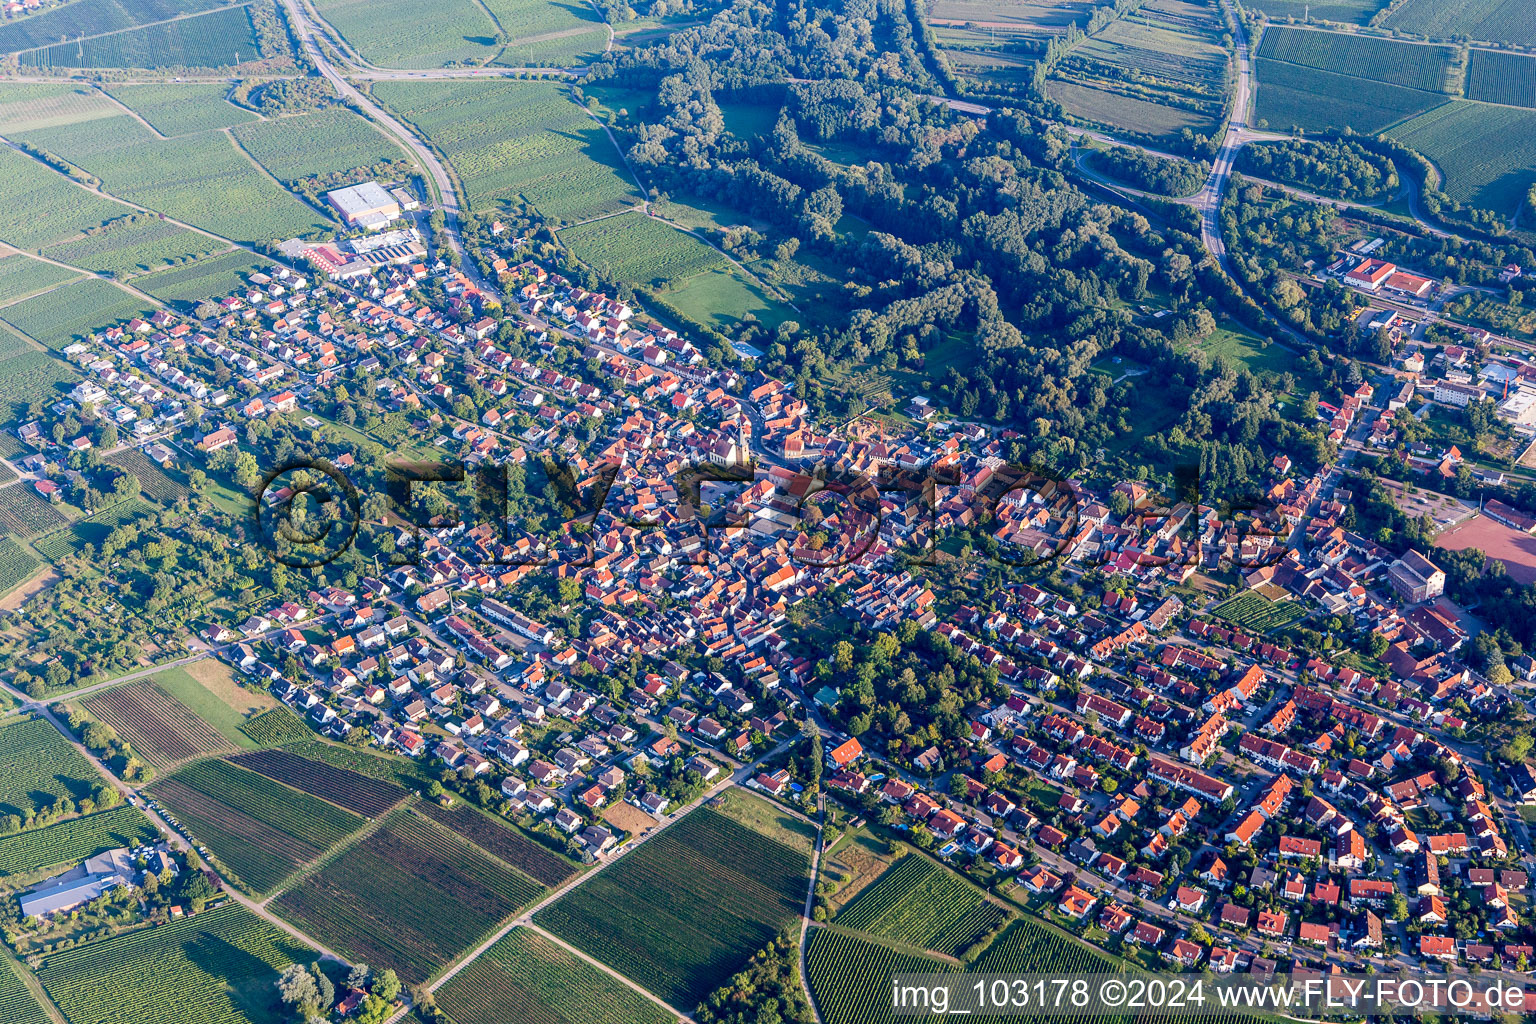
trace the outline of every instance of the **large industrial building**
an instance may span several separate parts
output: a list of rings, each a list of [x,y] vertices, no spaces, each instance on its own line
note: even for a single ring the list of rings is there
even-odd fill
[[[348,226],[378,231],[402,216],[399,201],[377,183],[372,181],[328,192],[327,199],[342,217]]]

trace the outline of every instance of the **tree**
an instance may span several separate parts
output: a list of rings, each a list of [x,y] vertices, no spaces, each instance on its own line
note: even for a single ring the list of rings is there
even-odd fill
[[[384,1000],[386,1004],[393,1004],[398,1000],[401,990],[401,983],[393,969],[387,969],[375,978],[371,991],[375,995]]]
[[[319,961],[311,964],[311,970],[314,976],[320,1002],[319,1010],[327,1011],[335,1005],[336,999],[334,985],[329,978],[322,970]]]
[[[346,983],[349,988],[356,989],[366,989],[370,979],[370,969],[366,963],[358,963],[353,966],[348,975]]]
[[[283,1002],[296,1010],[298,1014],[306,1018],[314,1014],[320,1007],[320,992],[314,976],[301,965],[293,964],[283,971],[276,983]]]

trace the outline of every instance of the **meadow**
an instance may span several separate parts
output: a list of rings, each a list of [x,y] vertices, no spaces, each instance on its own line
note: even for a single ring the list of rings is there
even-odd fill
[[[224,254],[205,258],[188,265],[154,273],[133,282],[136,287],[187,313],[203,301],[220,298],[244,289],[252,273],[269,272],[274,268],[272,263],[245,250],[237,249]]]
[[[101,278],[90,278],[65,285],[46,294],[0,309],[0,319],[47,347],[57,351],[90,334],[136,317],[150,315],[152,308],[132,294]]]
[[[0,489],[0,521],[9,532],[24,540],[51,531],[67,524],[70,520],[58,508],[39,496],[29,487],[19,485]]]
[[[108,68],[227,67],[262,57],[247,7],[222,7],[187,19],[128,30],[81,41],[60,43],[23,53],[20,58],[23,68]]]
[[[64,796],[76,801],[91,794],[95,786],[103,781],[89,762],[46,720],[29,718],[0,726],[0,814],[16,814],[24,817],[28,811],[51,806]]]
[[[495,38],[496,26],[474,0],[441,0],[432,6],[432,17],[422,18],[420,5],[409,0],[317,0],[316,9],[366,61],[383,67],[418,69],[432,68],[469,60],[484,61],[493,58],[500,48]]]
[[[1439,93],[1387,84],[1309,68],[1260,56],[1255,62],[1257,86],[1255,111],[1261,127],[1284,132],[1295,126],[1307,131],[1349,127],[1362,134],[1375,134],[1400,121],[1447,103],[1448,97]]]
[[[770,297],[761,286],[746,277],[733,267],[721,266],[673,284],[662,293],[664,300],[690,319],[723,332],[749,316],[772,326],[797,316],[793,310]]]
[[[226,739],[247,749],[258,749],[258,745],[243,731],[248,715],[282,707],[265,689],[248,690],[239,686],[229,665],[215,658],[206,658],[190,664],[166,670],[152,677],[157,685],[221,733]]]
[[[234,763],[303,792],[322,796],[330,802],[367,817],[376,817],[395,805],[406,795],[404,790],[388,782],[319,761],[297,756],[284,750],[272,750],[240,755],[230,758]],[[313,746],[326,747],[316,742]]]
[[[0,303],[12,302],[79,277],[76,272],[18,254],[0,255]]]
[[[1472,50],[1466,97],[1470,99],[1502,104],[1536,108],[1536,58],[1503,52],[1486,50]]]
[[[71,1024],[276,1024],[289,1018],[281,1006],[275,983],[278,974],[292,962],[310,963],[317,958],[315,952],[237,905],[228,904],[167,924],[49,954],[37,975]]]
[[[652,1003],[578,957],[535,932],[516,927],[435,993],[437,1002],[457,1024],[569,1024],[672,1024],[676,1017]]]
[[[0,147],[0,178],[6,182],[6,203],[0,203],[0,239],[18,248],[32,250],[77,236],[82,232],[132,212],[129,207],[85,190],[50,168],[22,153],[7,147]],[[4,116],[0,103],[0,119]],[[0,123],[0,132],[7,130]]]
[[[497,204],[524,199],[550,219],[570,223],[617,211],[640,200],[603,128],[572,101],[561,87],[550,83],[443,81],[426,83],[380,82],[373,87],[375,96],[417,127],[449,160],[463,184],[472,210],[493,210]]]
[[[1264,34],[1258,56],[1317,70],[1430,92],[1444,92],[1454,52],[1451,47],[1398,42],[1381,38],[1297,28],[1271,27]]]
[[[0,536],[0,594],[7,593],[31,577],[41,563],[25,549],[9,536]]]
[[[400,811],[381,827],[274,901],[273,910],[332,947],[377,969],[392,968],[410,985],[426,980],[523,906],[537,899],[545,888],[517,873],[509,872],[461,838],[409,812]]]
[[[265,895],[301,866],[312,862],[363,826],[361,817],[216,758],[192,764],[153,785],[151,793],[172,810],[183,827],[210,850],[243,888],[256,895]]]
[[[13,52],[33,47],[50,45],[64,38],[73,38],[80,34],[93,35],[123,30],[187,14],[221,7],[226,0],[133,0],[132,4],[117,0],[77,0],[70,3],[0,26],[0,52]]]
[[[1197,130],[1211,127],[1210,119],[1194,112],[1138,99],[1071,81],[1051,80],[1046,87],[1050,98],[1060,103],[1066,112],[1082,119],[1129,131],[1141,132],[1151,135],[1174,135],[1186,128]]]
[[[543,927],[646,987],[677,1008],[691,1008],[799,915],[805,895],[808,849],[778,843],[710,809],[701,807],[643,844],[541,912],[537,920]]]
[[[1305,616],[1307,610],[1297,602],[1287,600],[1271,601],[1256,593],[1246,592],[1214,608],[1211,614],[1245,630],[1260,634],[1267,633],[1291,624]]]
[[[228,248],[227,243],[162,220],[154,216],[125,211],[128,216],[121,216],[101,228],[76,239],[48,247],[42,252],[46,257],[103,274],[128,276],[160,270]]]
[[[137,754],[156,768],[166,769],[193,758],[234,750],[235,746],[185,706],[151,681],[145,680],[113,688],[91,696],[83,702],[90,713],[115,729],[121,738],[131,746]]]
[[[661,285],[729,265],[718,252],[704,242],[638,211],[562,230],[560,238],[572,254],[610,280]]]
[[[1382,27],[1437,38],[1464,36],[1477,40],[1509,43],[1524,47],[1536,46],[1536,8],[1526,0],[1407,0],[1384,20]]]
[[[975,938],[975,929],[962,926],[981,905],[996,906],[983,900],[981,893],[954,874],[934,864],[921,855],[909,854],[890,869],[873,885],[842,910],[836,920],[837,925],[954,956]],[[995,919],[1000,920],[1004,913],[999,910]]]
[[[163,135],[172,136],[231,127],[260,120],[256,114],[227,101],[230,86],[223,83],[157,83],[112,85],[109,94],[139,114]]]
[[[384,161],[400,159],[403,155],[400,149],[366,120],[348,108],[339,106],[297,116],[286,116],[240,126],[232,132],[243,148],[277,178],[286,182],[311,176],[369,167]]]
[[[108,192],[235,241],[258,243],[330,227],[330,223],[272,181],[222,132],[209,132],[162,140],[125,113],[109,117],[94,116],[19,133],[18,138],[65,159],[101,179]]]
[[[1432,161],[1445,176],[1440,189],[1457,200],[1511,215],[1518,207],[1536,177],[1536,111],[1486,105],[1470,101],[1455,101],[1397,126],[1387,133],[1397,142],[1419,152]]]
[[[575,864],[525,835],[521,831],[493,819],[462,802],[458,802],[452,810],[428,802],[420,805],[420,811],[448,829],[464,837],[486,852],[551,888],[561,885],[578,870]]]
[[[125,804],[108,810],[0,838],[0,876],[29,873],[60,865],[70,864],[108,850],[141,845],[159,840],[159,832],[140,811]]]

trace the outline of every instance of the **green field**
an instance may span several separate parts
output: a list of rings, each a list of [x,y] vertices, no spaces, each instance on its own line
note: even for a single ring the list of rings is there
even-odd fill
[[[507,44],[494,63],[507,66],[547,66],[564,67],[587,64],[601,56],[605,47],[607,34],[596,11],[582,4],[559,2],[555,0],[486,0],[486,5],[507,36]]]
[[[33,541],[33,546],[47,558],[57,561],[97,548],[116,527],[133,522],[151,511],[150,506],[137,499],[131,499],[103,510],[64,529]]]
[[[805,896],[808,850],[780,844],[708,808],[701,807],[576,888],[538,915],[540,925],[639,983],[677,1008],[691,1008],[799,915]]]
[[[1257,633],[1267,633],[1288,625],[1305,617],[1306,609],[1297,602],[1288,600],[1271,601],[1260,595],[1250,591],[1239,595],[1213,609],[1211,614],[1242,628]]]
[[[299,756],[287,750],[271,750],[235,756],[231,761],[298,790],[318,796],[354,812],[369,817],[379,816],[403,799],[407,793],[393,782],[319,760]],[[296,745],[292,748],[306,753],[324,751],[345,751],[349,749],[313,741]],[[363,755],[347,763],[357,766],[367,763],[365,759],[381,761],[386,759]]]
[[[424,83],[389,81],[375,84],[374,94],[422,131],[446,156],[462,180],[471,209],[486,210],[523,197],[548,217],[569,224],[633,205],[640,199],[604,131],[558,86],[550,83],[447,81]]]
[[[59,351],[90,334],[138,316],[148,316],[153,310],[145,302],[107,281],[96,277],[69,284],[46,294],[0,309],[0,319],[49,348]]]
[[[0,536],[0,594],[7,593],[32,577],[41,563],[32,555],[9,536]]]
[[[1389,0],[1320,0],[1314,3],[1309,0],[1249,0],[1243,6],[1266,13],[1273,20],[1310,16],[1314,21],[1330,21],[1348,24],[1364,25],[1380,10],[1388,4]],[[1434,0],[1438,3],[1445,0]]]
[[[1468,99],[1502,104],[1536,108],[1536,57],[1486,50],[1472,50],[1471,55],[1467,94]]]
[[[973,886],[918,854],[909,854],[882,875],[877,883],[860,893],[836,918],[837,925],[954,956],[973,941],[977,930],[968,925],[973,914],[986,907],[994,910],[993,923],[1003,918],[1003,912],[984,898]]]
[[[17,133],[17,138],[63,158],[103,180],[106,191],[238,242],[259,243],[331,227],[330,223],[272,181],[223,132],[207,132],[162,140],[125,113],[101,116],[99,111],[81,110],[72,122],[56,118],[54,124]]]
[[[219,68],[257,59],[261,56],[247,7],[220,7],[192,18],[114,33],[76,43],[60,43],[21,54],[22,68],[163,68],[180,67]]]
[[[154,273],[133,282],[136,287],[188,313],[204,300],[217,299],[246,289],[250,275],[259,272],[270,272],[274,266],[271,262],[244,250],[236,250],[221,255],[208,257],[189,265]]]
[[[673,1024],[675,1017],[565,949],[524,927],[510,932],[435,993],[439,1006],[448,1012],[455,1024],[509,1024],[514,1021],[529,1024]]]
[[[24,968],[14,962],[8,953],[0,953],[0,1019],[10,1024],[52,1024],[52,1018],[40,1005],[19,974]]]
[[[1536,45],[1536,8],[1526,0],[1407,0],[1384,20],[1383,27],[1436,38],[1464,36],[1477,40],[1509,43],[1526,47]]]
[[[383,161],[400,159],[403,155],[401,150],[363,118],[348,108],[339,106],[299,116],[281,117],[238,127],[233,133],[243,147],[279,180],[290,181],[311,176],[370,167]]]
[[[78,273],[18,254],[0,256],[0,303],[9,303],[79,277]]]
[[[0,239],[21,249],[35,249],[69,238],[131,212],[129,208],[78,187],[65,177],[24,154],[6,147],[0,147],[0,178],[6,181],[6,202],[0,205]],[[5,104],[0,102],[0,118]]]
[[[381,827],[274,902],[276,912],[340,952],[378,968],[393,968],[406,983],[415,984],[427,979],[546,890],[533,880],[503,867],[464,840],[409,812],[399,811]]]
[[[1126,96],[1070,81],[1052,80],[1046,88],[1050,98],[1060,103],[1065,111],[1077,117],[1128,131],[1142,132],[1153,135],[1174,135],[1186,128],[1194,130],[1209,130],[1212,126],[1209,118],[1194,112]]]
[[[76,801],[91,795],[95,786],[104,781],[89,762],[49,723],[41,719],[29,719],[0,726],[0,814],[15,814],[23,816],[29,811],[51,806],[64,796]]]
[[[0,27],[0,52],[11,52],[56,43],[62,39],[118,31],[222,6],[225,0],[77,0]]]
[[[718,252],[698,239],[637,211],[561,231],[561,240],[576,257],[610,280],[660,285],[729,265]]]
[[[419,807],[422,813],[452,831],[466,838],[491,855],[523,872],[542,884],[553,888],[562,884],[578,871],[576,865],[511,826],[490,817],[459,801],[452,810],[428,801]]]
[[[229,85],[224,84],[180,83],[176,84],[148,84],[114,85],[109,91],[112,96],[139,114],[164,136],[175,136],[195,132],[231,127],[259,120],[255,113],[228,102]]]
[[[1458,100],[1399,125],[1388,133],[1393,139],[1430,159],[1445,176],[1440,189],[1457,200],[1504,213],[1513,214],[1536,178],[1536,112]]]
[[[32,488],[18,486],[0,489],[0,521],[5,529],[24,540],[54,530],[67,524],[70,520],[58,508],[36,494]]]
[[[425,69],[468,60],[488,61],[501,49],[495,38],[496,26],[474,0],[441,0],[433,5],[431,17],[421,17],[421,6],[408,0],[317,0],[316,9],[365,60],[383,67]]]
[[[732,267],[722,266],[691,277],[666,289],[663,294],[664,300],[695,321],[722,331],[727,331],[749,315],[771,326],[795,317],[794,311],[773,299],[757,284]]]
[[[70,864],[108,850],[141,845],[159,840],[159,832],[140,811],[124,804],[109,810],[0,838],[0,876],[28,873],[55,866]]]
[[[313,862],[364,825],[363,818],[219,759],[195,763],[154,784],[150,792],[172,810],[183,827],[199,842],[206,845],[243,888],[258,896],[267,894],[301,866]]]
[[[36,401],[51,404],[63,398],[80,378],[68,364],[46,353],[28,347],[4,352],[0,357],[0,414],[5,424],[15,424],[23,417],[30,403]],[[0,345],[11,340],[8,336],[0,336]]]
[[[258,749],[258,745],[245,733],[246,715],[192,675],[187,668],[177,667],[156,674],[153,678],[154,683],[214,728],[229,741],[247,749]],[[200,673],[212,666],[221,666],[224,671],[214,668],[214,678],[222,676],[217,685],[224,686],[244,708],[271,708],[276,701],[265,693],[254,695],[238,689],[227,666],[209,659],[194,666]]]
[[[1375,37],[1284,27],[1271,27],[1264,34],[1258,56],[1307,68],[1430,92],[1445,92],[1454,51],[1450,47],[1399,42]]]
[[[1270,60],[1261,56],[1255,62],[1257,85],[1255,108],[1257,118],[1271,130],[1287,131],[1296,126],[1307,131],[1349,127],[1362,134],[1374,134],[1399,121],[1446,103],[1448,98],[1442,94],[1381,83]]]
[[[246,720],[240,730],[259,746],[273,746],[292,741],[309,739],[311,734],[307,726],[293,713],[284,707],[277,707]]]
[[[72,1024],[275,1024],[292,1018],[280,1004],[275,982],[279,972],[293,962],[310,963],[318,954],[238,906],[230,904],[157,927],[49,954],[38,974],[47,991]]]
[[[100,273],[114,275],[132,275],[159,270],[227,248],[226,243],[203,234],[169,223],[154,216],[129,213],[99,230],[77,239],[49,247],[42,252],[50,258]]]

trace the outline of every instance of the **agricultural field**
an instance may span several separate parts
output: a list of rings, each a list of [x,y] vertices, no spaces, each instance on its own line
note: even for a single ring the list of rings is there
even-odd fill
[[[39,1004],[18,973],[22,968],[12,960],[8,953],[0,953],[0,1019],[12,1024],[52,1024],[52,1018]]]
[[[236,764],[306,793],[320,796],[332,803],[367,817],[377,817],[395,805],[406,795],[404,790],[389,783],[324,763],[297,756],[286,751],[271,750],[245,754],[229,758]]]
[[[376,83],[373,94],[420,130],[446,156],[462,182],[472,210],[493,211],[499,204],[524,199],[552,220],[571,223],[616,211],[640,201],[632,182],[602,127],[572,101],[562,87],[549,83],[502,81],[445,81],[421,83],[392,81]]]
[[[34,574],[41,563],[9,536],[0,536],[0,594],[7,593],[30,578]]]
[[[34,540],[33,546],[37,551],[55,562],[89,551],[94,551],[117,527],[134,522],[153,511],[148,505],[137,499],[131,499],[103,510],[64,529]]]
[[[109,810],[0,838],[0,877],[28,873],[59,865],[70,864],[108,850],[141,845],[159,840],[159,832],[140,811],[125,804]]]
[[[393,968],[408,985],[424,981],[546,890],[520,874],[509,872],[461,838],[410,812],[400,811],[381,827],[276,900],[272,909],[348,957],[366,961],[376,969]]]
[[[85,190],[47,166],[22,153],[7,147],[0,147],[0,177],[7,182],[7,201],[0,205],[0,239],[18,248],[33,250],[70,238],[130,212],[128,207]],[[0,102],[0,120],[4,117],[5,103]]]
[[[209,130],[228,128],[260,120],[257,114],[228,101],[229,86],[225,83],[205,84],[201,83],[115,84],[109,91],[110,95],[139,114],[164,136],[175,136]]]
[[[1314,21],[1328,21],[1345,24],[1366,25],[1374,15],[1389,4],[1389,0],[1320,0],[1313,2],[1306,0],[1246,0],[1243,6],[1265,13],[1271,20],[1280,21],[1289,18],[1301,19],[1309,16]],[[1434,0],[1439,4],[1445,0]]]
[[[9,423],[19,423],[30,403],[36,401],[51,404],[64,396],[80,378],[69,365],[46,353],[29,348],[25,348],[0,356],[0,415]],[[9,341],[8,336],[0,341]]]
[[[237,249],[222,255],[207,257],[189,265],[157,272],[134,282],[136,287],[178,308],[185,313],[190,312],[203,301],[220,298],[244,289],[251,274],[273,270],[272,263],[245,250]]]
[[[1307,131],[1349,127],[1362,134],[1375,134],[1396,123],[1446,103],[1449,98],[1440,93],[1401,87],[1307,68],[1258,56],[1254,64],[1257,84],[1255,111],[1260,127],[1286,132],[1295,126]]]
[[[1112,21],[1073,49],[1055,70],[1056,82],[1049,87],[1052,96],[1090,100],[1080,108],[1061,100],[1067,112],[1138,131],[1167,135],[1169,125],[1186,118],[1190,127],[1203,135],[1213,132],[1223,111],[1227,54],[1221,43],[1224,29],[1215,0],[1154,0],[1128,16]],[[1123,110],[1105,111],[1117,101],[1131,103]],[[1092,95],[1099,92],[1114,98],[1106,102]],[[1077,89],[1062,89],[1068,83]]]
[[[1526,0],[1407,0],[1384,20],[1384,28],[1435,38],[1463,36],[1479,41],[1504,42],[1525,47],[1536,46],[1536,8]]]
[[[927,23],[937,44],[958,75],[975,79],[981,85],[1019,86],[1029,84],[1032,57],[1052,37],[1064,34],[1071,25],[1085,26],[1095,5],[1087,0],[935,0],[928,5]]]
[[[123,0],[77,0],[0,27],[0,52],[11,52],[57,43],[60,39],[118,31],[223,6],[224,0],[134,0],[130,3]]]
[[[40,719],[25,719],[0,726],[0,814],[15,814],[25,817],[28,811],[52,805],[65,796],[77,802],[91,794],[95,786],[103,781],[91,764],[47,721]]]
[[[418,69],[432,68],[467,61],[485,62],[495,57],[500,48],[496,36],[497,28],[481,6],[472,0],[442,0],[434,5],[432,18],[420,18],[420,6],[408,0],[318,0],[315,6],[321,16],[337,30],[364,60],[382,67]]]
[[[98,278],[88,278],[61,287],[51,292],[0,309],[0,319],[48,348],[59,351],[90,334],[136,317],[151,315],[153,309],[142,300],[108,281]]]
[[[365,824],[361,817],[224,761],[213,759],[192,764],[153,785],[150,792],[173,811],[178,820],[199,843],[205,844],[242,887],[256,895],[266,895],[297,869],[316,860]]]
[[[79,273],[18,254],[0,256],[0,303],[10,303],[79,277]]]
[[[605,49],[607,34],[596,11],[584,5],[547,0],[486,0],[486,5],[506,35],[506,46],[493,63],[506,66],[542,66],[565,67],[587,64],[601,56]]]
[[[46,500],[38,496],[31,488],[18,486],[0,489],[0,525],[22,539],[29,539],[34,536],[51,531],[68,523],[67,517]]]
[[[563,948],[527,928],[515,928],[435,993],[438,1004],[458,1024],[570,1024],[673,1024],[674,1016]]]
[[[420,811],[446,828],[464,837],[486,852],[551,888],[557,887],[576,873],[578,867],[562,856],[555,853],[511,826],[504,825],[460,801],[451,810],[429,801],[420,806]]]
[[[773,327],[795,316],[793,310],[770,297],[760,285],[747,278],[734,268],[726,266],[717,268],[687,279],[664,291],[663,299],[686,316],[699,323],[724,331],[750,316]]]
[[[641,845],[537,915],[540,925],[646,987],[677,1008],[691,1008],[799,915],[805,896],[808,849],[780,844],[710,809],[700,808]]]
[[[842,910],[835,920],[838,925],[891,939],[909,945],[953,955],[972,942],[976,934],[961,935],[971,927],[966,921],[984,901],[981,893],[957,876],[917,854],[908,854],[882,876],[879,881]]]
[[[232,669],[225,663],[213,658],[207,658],[183,667],[173,668],[155,675],[153,682],[221,733],[226,739],[248,749],[255,749],[256,745],[242,729],[250,715],[282,707],[265,689],[254,691],[241,688],[235,680]]]
[[[346,107],[339,106],[303,115],[280,117],[240,126],[232,132],[244,149],[278,179],[287,182],[311,176],[369,167],[384,161],[400,159],[404,155],[400,149],[362,117]]]
[[[335,768],[373,780],[387,783],[397,788],[415,790],[424,788],[435,776],[427,769],[412,759],[396,755],[378,754],[334,743],[313,739],[306,742],[288,745],[285,750],[288,754]]]
[[[151,681],[145,680],[110,689],[86,699],[84,703],[89,712],[114,728],[122,739],[155,768],[165,770],[192,758],[226,752],[236,748],[210,725],[199,718],[189,709]]]
[[[1387,132],[1392,139],[1430,159],[1445,177],[1440,188],[1454,199],[1505,214],[1513,214],[1536,179],[1536,111],[1486,105],[1470,101],[1456,101],[1401,124]]]
[[[133,473],[140,483],[141,490],[147,497],[160,502],[176,501],[187,493],[187,487],[166,474],[164,470],[138,448],[128,448],[106,457],[103,461]]]
[[[267,176],[222,132],[197,133],[163,140],[114,105],[112,117],[93,110],[82,111],[76,120],[16,133],[17,138],[73,163],[102,180],[105,191],[238,242],[257,243],[329,228],[331,222],[307,207]]]
[[[1488,50],[1472,50],[1466,95],[1468,99],[1508,105],[1536,108],[1536,58],[1528,56]]]
[[[100,273],[112,275],[132,275],[156,271],[228,248],[227,244],[203,234],[180,227],[150,215],[128,214],[79,238],[49,247],[42,252],[47,257]]]
[[[1265,32],[1259,53],[1264,58],[1329,73],[1346,75],[1423,91],[1446,92],[1454,51],[1451,47],[1398,42],[1382,38],[1297,28],[1273,27]]]
[[[300,718],[284,707],[276,707],[252,717],[243,724],[242,730],[253,742],[262,747],[279,745],[288,742],[308,739],[311,733]]]
[[[226,904],[190,918],[49,954],[38,974],[50,996],[73,1024],[278,1024],[292,1016],[283,1012],[275,983],[278,974],[292,962],[308,963],[317,958],[315,952],[236,905]]]
[[[1212,609],[1212,614],[1248,631],[1263,634],[1282,628],[1304,617],[1306,613],[1305,607],[1296,602],[1287,600],[1271,601],[1256,593],[1246,592]]]
[[[100,36],[77,42],[65,42],[22,53],[19,60],[23,68],[166,68],[179,67],[222,68],[266,56],[260,50],[247,6],[220,7],[195,17]]]
[[[561,231],[561,240],[577,258],[611,280],[649,284],[658,286],[728,265],[721,255],[705,243],[660,221],[637,211]]]
[[[1067,112],[1081,119],[1128,131],[1142,132],[1151,135],[1174,135],[1186,128],[1193,130],[1211,127],[1209,118],[1192,112],[1125,96],[1069,81],[1051,80],[1046,87],[1050,98],[1060,103]]]

